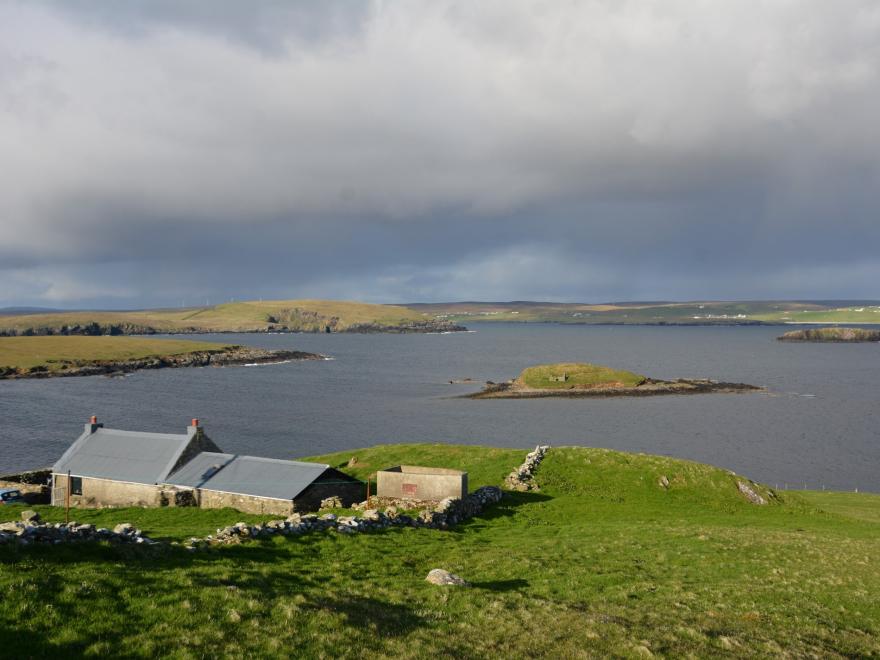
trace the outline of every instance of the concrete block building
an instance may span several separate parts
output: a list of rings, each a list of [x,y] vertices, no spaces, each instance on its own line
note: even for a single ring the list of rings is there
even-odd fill
[[[377,472],[377,496],[398,499],[408,499],[424,501],[439,501],[448,497],[465,498],[468,492],[468,472],[442,468],[400,465]]]
[[[92,507],[145,506],[196,506],[206,508],[232,507],[244,512],[287,515],[295,511],[317,510],[322,499],[338,495],[346,505],[364,498],[364,484],[325,464],[264,458],[224,453],[208,437],[195,418],[184,434],[146,433],[104,428],[94,416],[82,434],[52,468],[52,504],[63,505],[69,496],[71,505]]]

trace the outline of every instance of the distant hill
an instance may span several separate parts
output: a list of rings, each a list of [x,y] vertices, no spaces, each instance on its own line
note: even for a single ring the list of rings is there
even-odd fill
[[[33,314],[50,313],[62,311],[58,309],[53,308],[35,307],[22,306],[18,307],[0,307],[0,316],[24,315]]]
[[[880,324],[880,301],[704,301],[682,302],[619,302],[599,304],[515,301],[511,302],[468,302],[409,304],[408,309],[430,315],[437,319],[461,323],[471,321],[546,322],[575,324],[693,325],[726,325],[839,323]]]
[[[280,300],[276,301],[246,301],[206,307],[127,311],[62,311],[4,315],[0,320],[0,335],[50,335],[54,334],[117,335],[171,333],[252,332],[430,332],[463,329],[448,321],[433,318],[430,314],[398,306],[322,300]]]

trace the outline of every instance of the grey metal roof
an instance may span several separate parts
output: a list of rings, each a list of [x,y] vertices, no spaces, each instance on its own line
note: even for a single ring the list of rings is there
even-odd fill
[[[231,493],[278,499],[292,500],[316,480],[330,466],[322,464],[209,452],[201,452],[165,481],[169,484],[192,487]]]
[[[164,480],[188,444],[192,436],[187,435],[136,432],[99,428],[92,432],[88,430],[66,451],[52,469],[56,473],[65,473],[69,470],[72,475],[148,484],[155,484]]]

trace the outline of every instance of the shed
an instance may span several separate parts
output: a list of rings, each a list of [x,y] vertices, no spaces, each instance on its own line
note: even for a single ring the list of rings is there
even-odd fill
[[[468,492],[468,473],[452,469],[429,467],[400,465],[377,472],[377,496],[398,499],[409,499],[425,501],[438,501],[449,497],[464,498]]]

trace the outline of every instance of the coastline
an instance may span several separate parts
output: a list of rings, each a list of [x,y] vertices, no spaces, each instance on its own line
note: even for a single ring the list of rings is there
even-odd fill
[[[598,398],[621,397],[638,397],[681,394],[736,393],[764,392],[767,388],[743,383],[731,383],[700,379],[679,379],[671,381],[649,379],[640,385],[631,387],[604,387],[560,389],[532,389],[513,382],[499,383],[488,383],[482,391],[466,394],[460,398],[479,399],[514,399],[559,397],[564,398]]]
[[[224,349],[212,350],[202,350],[172,355],[151,356],[124,360],[105,360],[68,362],[64,368],[50,369],[44,366],[26,368],[0,367],[0,380],[6,380],[104,375],[109,376],[125,374],[143,370],[169,368],[243,366],[267,365],[294,361],[317,360],[328,359],[324,355],[300,351],[282,350],[268,350],[235,345]]]

